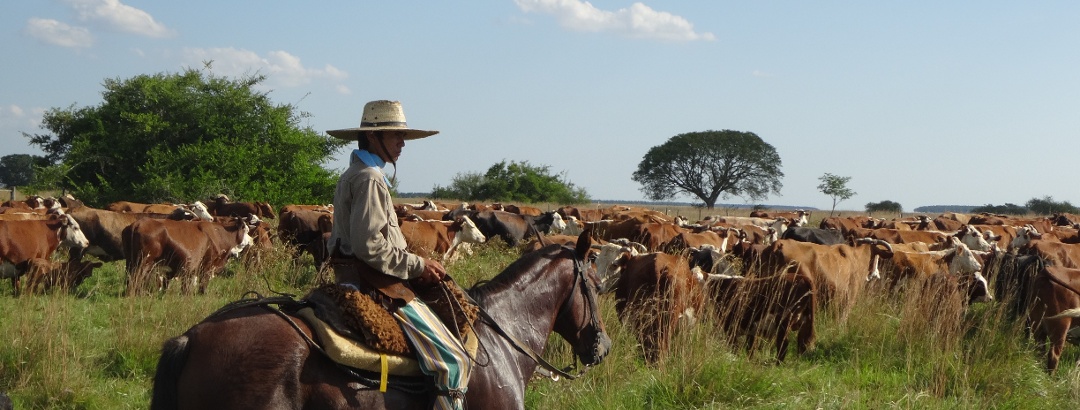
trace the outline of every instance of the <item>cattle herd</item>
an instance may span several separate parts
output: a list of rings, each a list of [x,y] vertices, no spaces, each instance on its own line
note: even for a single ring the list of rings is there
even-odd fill
[[[545,211],[535,207],[495,204],[447,204],[427,201],[394,206],[411,252],[448,261],[472,253],[471,246],[495,239],[526,253],[548,243],[572,243],[586,230],[593,239],[593,258],[601,292],[614,294],[616,313],[637,337],[644,360],[653,364],[667,355],[672,336],[679,328],[707,322],[723,331],[734,344],[741,340],[751,354],[758,348],[758,337],[772,338],[778,362],[785,358],[792,332],[798,354],[814,348],[816,318],[822,315],[843,319],[869,286],[896,293],[912,290],[960,294],[961,310],[972,303],[1004,303],[1010,315],[1022,321],[1046,351],[1046,369],[1054,371],[1066,342],[1080,339],[1074,324],[1080,315],[1080,219],[1070,213],[1037,218],[946,213],[933,218],[924,215],[886,220],[867,216],[827,217],[811,228],[807,211],[774,213],[756,212],[747,217],[709,216],[697,221],[637,207],[580,208],[571,206]],[[182,292],[203,292],[228,261],[280,243],[293,250],[294,259],[310,253],[318,270],[329,259],[327,241],[334,222],[332,205],[285,205],[278,214],[267,202],[233,202],[221,195],[189,204],[143,204],[119,201],[99,210],[71,198],[31,198],[0,204],[0,277],[10,278],[14,294],[73,290],[105,262],[125,261],[128,294],[164,291],[173,279],[180,281]]]

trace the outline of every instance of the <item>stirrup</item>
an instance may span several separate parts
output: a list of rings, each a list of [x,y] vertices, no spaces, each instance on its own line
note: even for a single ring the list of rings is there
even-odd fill
[[[436,396],[448,396],[450,399],[452,407],[456,409],[465,409],[465,394],[466,388],[460,388],[458,389],[448,389],[444,390],[440,389],[436,391]]]

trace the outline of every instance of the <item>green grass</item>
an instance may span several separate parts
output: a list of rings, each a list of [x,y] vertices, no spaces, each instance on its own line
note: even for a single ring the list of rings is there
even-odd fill
[[[938,299],[888,295],[871,288],[862,295],[845,321],[819,315],[816,347],[803,357],[791,352],[785,363],[777,364],[769,341],[751,358],[740,348],[732,348],[707,318],[675,335],[671,353],[655,367],[644,364],[634,334],[617,320],[610,294],[601,296],[604,321],[614,344],[610,356],[579,379],[554,381],[538,377],[530,385],[526,407],[540,409],[645,409],[932,408],[937,409],[970,408],[1037,409],[1080,407],[1080,371],[1075,367],[1080,354],[1075,346],[1067,346],[1058,373],[1049,376],[1043,369],[1043,361],[1018,324],[1008,320],[997,303],[977,305],[961,315],[932,308]],[[325,277],[317,275],[307,258],[292,264],[285,250],[275,249],[250,268],[234,260],[225,273],[211,282],[207,295],[181,295],[176,285],[163,295],[124,297],[123,263],[108,263],[73,293],[10,297],[10,284],[0,283],[0,390],[9,393],[18,409],[147,409],[154,371],[162,342],[179,334],[216,309],[252,290],[264,295],[279,292],[301,295]],[[477,253],[448,266],[451,273],[464,287],[493,276],[518,257],[518,251],[496,243],[475,247]],[[568,344],[552,334],[545,356],[558,366],[574,363]]]

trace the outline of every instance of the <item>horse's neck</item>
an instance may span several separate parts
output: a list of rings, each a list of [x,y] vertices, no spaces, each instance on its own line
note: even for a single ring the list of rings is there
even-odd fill
[[[504,286],[498,290],[485,295],[481,303],[483,307],[501,328],[539,353],[546,343],[548,336],[553,330],[557,312],[566,297],[566,285],[545,278],[545,273],[534,270],[529,277],[523,277],[511,285]],[[548,278],[552,277],[551,272],[546,272]]]

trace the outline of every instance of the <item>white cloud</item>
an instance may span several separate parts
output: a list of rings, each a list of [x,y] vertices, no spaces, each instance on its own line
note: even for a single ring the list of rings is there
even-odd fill
[[[173,31],[158,22],[147,12],[124,4],[117,0],[66,0],[66,3],[74,8],[80,21],[90,21],[103,23],[110,28],[120,31],[132,33],[149,37],[159,38],[173,35]]]
[[[25,111],[21,107],[17,105],[12,104],[5,106],[0,106],[0,118],[20,118],[25,115]]]
[[[325,80],[336,82],[346,79],[349,74],[329,64],[322,68],[310,68],[304,67],[299,58],[284,51],[272,51],[261,57],[253,51],[233,48],[187,48],[183,51],[185,64],[194,67],[201,67],[204,61],[213,61],[212,68],[215,73],[233,77],[259,73],[267,76],[267,84],[276,85],[284,87],[296,87],[307,84],[317,80]],[[338,91],[342,93],[342,87],[338,85]]]
[[[90,33],[86,28],[78,27],[74,27],[53,19],[30,18],[27,23],[24,32],[32,37],[49,44],[64,47],[74,48],[81,47],[88,47],[92,45],[94,41]]]
[[[759,70],[756,70],[752,71],[751,75],[755,77],[770,77],[773,75],[772,74]]]
[[[676,41],[715,40],[715,36],[709,32],[699,33],[694,31],[693,24],[684,18],[667,12],[656,11],[640,2],[634,3],[628,8],[619,9],[615,11],[606,11],[597,8],[587,1],[573,0],[514,0],[522,11],[549,14],[554,16],[562,26],[575,31],[600,32],[615,32],[631,38],[649,38]]]
[[[9,104],[7,105],[0,105],[0,123],[4,124],[5,132],[9,126],[15,131],[29,132],[39,128],[43,116],[46,110],[42,108],[33,108],[29,110],[15,104]]]

